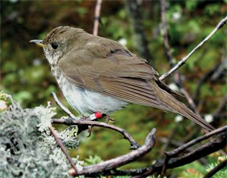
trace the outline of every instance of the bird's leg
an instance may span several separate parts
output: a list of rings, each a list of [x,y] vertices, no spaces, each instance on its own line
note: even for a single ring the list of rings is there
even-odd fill
[[[84,116],[80,119],[84,120],[90,120],[94,121],[104,116],[101,112],[96,112],[94,113],[89,116],[88,117]],[[93,126],[88,125],[90,126],[84,125],[80,125],[82,126],[78,125],[78,134],[82,132],[83,131],[88,129],[89,134],[88,137],[91,135],[92,127]]]
[[[89,133],[87,137],[90,137],[91,135],[92,130],[92,126],[90,124],[88,127],[88,133]]]
[[[110,121],[116,121],[113,119],[108,115],[106,117],[106,122],[108,123]]]
[[[95,112],[95,113],[90,115],[88,118],[93,121],[103,117],[104,115],[100,112]]]

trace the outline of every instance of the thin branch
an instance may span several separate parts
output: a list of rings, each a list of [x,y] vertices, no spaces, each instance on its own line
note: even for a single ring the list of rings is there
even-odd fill
[[[172,53],[171,52],[169,43],[168,34],[167,26],[166,17],[166,11],[165,13],[166,5],[166,1],[164,0],[160,0],[161,4],[161,15],[162,21],[163,35],[164,47],[166,55],[170,65],[170,67],[173,67],[174,66],[173,61]]]
[[[56,142],[60,147],[62,151],[65,155],[71,166],[77,174],[78,171],[72,160],[67,151],[61,140],[60,140],[55,132],[53,127],[51,126],[49,126],[49,129],[53,136]]]
[[[227,159],[214,168],[203,177],[204,178],[209,178],[216,174],[216,173],[225,167],[227,167]]]
[[[182,166],[188,163],[192,162],[210,154],[222,148],[226,145],[226,137],[222,137],[224,138],[222,140],[218,139],[210,142],[204,145],[190,153],[178,158],[171,158],[169,161],[167,165],[167,169],[171,168],[171,169]],[[164,163],[164,159],[160,159],[156,161],[156,163],[148,167],[138,169],[122,170],[113,170],[105,172],[104,171],[104,175],[134,175],[131,177],[136,178],[143,178],[149,175],[156,173],[160,173],[162,169]]]
[[[166,17],[166,1],[164,0],[160,0],[161,6],[161,10],[162,24],[163,34],[163,38],[165,53],[167,57],[170,67],[173,67],[174,65],[173,60],[173,56],[171,51],[170,48],[168,34],[167,24]],[[182,76],[179,71],[176,71],[174,74],[174,80],[176,84],[177,84],[180,89],[180,90],[185,96],[189,104],[194,111],[199,115],[197,108],[194,102],[187,91],[186,90],[183,85],[182,80],[181,81]],[[167,143],[166,142],[165,147],[162,148],[164,149],[163,152],[168,146],[169,142],[170,142],[173,135],[176,130],[178,125],[177,124],[171,133]]]
[[[194,99],[192,100],[195,100],[199,93],[200,89],[200,88],[203,83],[204,82],[208,79],[209,79],[212,74],[213,74],[220,64],[216,64],[215,66],[206,73],[204,75],[199,81],[197,85],[194,93],[192,98]]]
[[[97,0],[95,10],[94,25],[93,31],[93,35],[97,36],[98,34],[98,29],[99,25],[100,15],[101,8],[102,0]]]
[[[58,99],[55,93],[53,92],[52,91],[52,95],[57,105],[70,117],[76,119],[76,116],[75,116],[61,103]]]
[[[226,133],[222,133],[223,137],[223,139],[216,139],[194,150],[190,153],[184,155],[178,158],[171,158],[166,166],[167,169],[171,169],[182,166],[186,164],[190,163],[201,158],[214,152],[217,151],[225,146],[226,146]],[[155,164],[149,167],[143,169],[144,172],[140,172],[140,175],[138,176],[134,176],[134,178],[142,178],[155,173],[157,172],[160,173],[162,169],[164,162],[164,160],[157,160]]]
[[[187,91],[183,88],[181,88],[181,92],[183,93],[187,100],[189,104],[192,108],[196,114],[200,115],[195,104],[193,100]]]
[[[184,155],[184,156],[177,158],[171,158],[169,163],[168,168],[173,168],[176,166],[181,166],[189,163],[195,160],[199,160],[198,159],[210,154],[216,151],[217,151],[225,146],[226,146],[226,133],[221,133],[220,138],[218,136],[218,139],[215,139],[211,141],[210,142],[203,145],[189,153]],[[222,140],[221,138],[222,136]]]
[[[201,42],[186,56],[180,61],[170,70],[166,73],[159,77],[159,80],[163,80],[167,78],[168,76],[174,72],[183,65],[194,52],[200,47],[208,40],[209,40],[209,38],[213,36],[216,32],[218,30],[225,24],[227,20],[227,15],[225,18],[221,20],[212,32]]]
[[[164,48],[166,56],[168,60],[169,64],[171,68],[174,66],[173,60],[173,56],[170,47],[171,49],[169,42],[168,33],[166,17],[166,0],[160,0],[161,6],[161,16],[162,22],[163,36]],[[181,75],[180,75],[179,71],[176,71],[174,78],[175,81],[177,85],[181,86],[182,87]]]
[[[213,115],[214,117],[218,115],[222,110],[225,106],[226,108],[227,97],[227,93],[226,93],[222,100],[220,102],[216,110],[214,111]]]
[[[174,129],[173,129],[169,135],[169,137],[165,139],[167,139],[167,140],[163,146],[161,150],[161,156],[163,156],[164,151],[168,148],[169,144],[170,144],[174,134],[176,132],[178,125],[179,127],[179,122],[176,122]]]
[[[131,145],[131,149],[136,149],[140,146],[139,145],[133,138],[129,133],[122,129],[118,127],[111,125],[107,123],[100,122],[94,121],[83,119],[77,120],[70,118],[61,118],[59,119],[52,119],[52,123],[57,124],[73,125],[77,125],[81,126],[85,125],[86,126],[97,126],[106,128],[114,130],[120,133],[124,136],[125,139],[129,140],[129,141]]]
[[[165,158],[162,168],[160,178],[163,178],[165,176],[167,168],[168,160],[169,162],[170,156],[166,153],[168,152],[165,152],[166,156],[165,154]]]
[[[170,145],[176,148],[177,147],[179,147],[183,145],[184,143],[184,142],[172,139],[170,143]],[[204,165],[208,163],[208,161],[204,158],[200,158],[200,160],[197,160],[203,164]],[[191,152],[195,149],[192,147],[190,147],[186,149],[185,152],[188,153],[186,152]],[[164,143],[168,142],[167,141],[167,138],[159,138],[160,141]]]
[[[166,18],[165,9],[166,4],[165,0],[160,0],[161,4],[161,8],[162,24],[163,30],[164,32],[163,37],[165,52],[171,68],[172,66],[173,68],[173,59],[172,54],[170,50],[170,47],[168,38],[168,34]],[[177,83],[180,88],[182,93],[184,94],[188,102],[194,111],[199,115],[199,111],[198,113],[197,108],[194,102],[187,91],[185,89],[183,86],[181,79],[181,75],[180,75],[179,71],[176,71],[174,79],[176,83]]]
[[[119,167],[135,160],[149,152],[154,145],[155,142],[154,137],[155,129],[152,130],[147,137],[144,145],[133,151],[127,154],[114,159],[103,162],[95,165],[89,166],[85,166],[82,170],[78,170],[77,174],[75,171],[69,173],[72,175],[83,175],[93,176],[98,174],[109,175],[138,175],[135,177],[145,177],[152,174],[156,172],[160,173],[161,171],[166,169],[178,167],[189,163],[199,159],[216,151],[222,148],[226,145],[226,138],[227,126],[225,126],[209,133],[196,139],[195,139],[188,143],[170,152],[166,152],[169,158],[165,161],[161,159],[156,161],[156,163],[146,168],[142,168],[134,170],[115,170]],[[108,124],[91,121],[84,120],[60,119],[53,119],[53,123],[63,124],[70,125],[90,125],[104,127],[109,128]],[[172,158],[186,149],[202,141],[211,137],[211,136],[221,134],[217,138],[213,140],[208,143],[203,145],[196,149],[194,149],[189,153],[185,154],[182,156],[176,158]],[[125,131],[119,128],[117,128],[123,135]],[[111,129],[115,126],[110,125]],[[112,129],[116,131],[116,128]],[[166,166],[163,168],[164,164]]]
[[[186,149],[204,140],[209,138],[214,135],[216,135],[220,133],[225,132],[227,131],[227,126],[223,126],[225,127],[222,127],[206,134],[207,135],[201,136],[191,141],[186,144],[185,144],[178,148],[170,152],[167,152],[169,156],[173,157],[174,156],[182,152]]]
[[[151,150],[155,144],[155,135],[156,129],[152,129],[152,130],[147,136],[144,144],[136,150],[132,151],[131,152],[116,158],[97,164],[83,167],[83,169],[78,171],[76,175],[89,175],[87,176],[94,174],[101,173],[105,171],[112,170],[119,167],[129,163],[141,157],[151,151]]]
[[[165,53],[167,57],[170,67],[173,67],[173,60],[172,53],[170,49],[168,34],[167,24],[166,17],[166,1],[164,0],[160,0],[161,6],[161,17],[162,21],[163,37]],[[179,124],[178,124],[179,122],[178,121],[174,128],[171,132],[169,138],[168,136],[168,141],[166,143],[163,147],[161,152],[162,156],[164,152],[167,148],[168,147],[171,140],[175,132],[176,131]],[[177,73],[175,75],[175,81],[179,81],[178,84],[181,84],[180,76],[178,70]],[[163,177],[163,175],[160,176]],[[164,167],[163,168],[164,170]]]

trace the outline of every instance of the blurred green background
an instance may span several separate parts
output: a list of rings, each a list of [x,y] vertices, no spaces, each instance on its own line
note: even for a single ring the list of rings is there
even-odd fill
[[[1,90],[9,94],[25,108],[29,108],[41,105],[47,105],[47,101],[51,101],[52,105],[57,108],[58,117],[65,115],[56,105],[50,92],[56,92],[61,102],[69,108],[75,114],[79,115],[70,108],[51,74],[49,65],[43,54],[42,50],[33,44],[28,42],[32,39],[43,39],[48,32],[54,28],[61,25],[67,25],[82,28],[91,34],[93,30],[94,14],[96,2],[91,0],[53,1],[30,1],[9,0],[1,2],[0,10],[1,14]],[[183,76],[183,85],[189,93],[194,98],[199,110],[202,115],[209,114],[213,114],[216,110],[227,91],[225,73],[222,71],[215,79],[213,76],[215,72],[223,63],[226,59],[226,37],[227,29],[225,25],[204,45],[192,55],[187,63],[178,70]],[[167,1],[166,14],[168,26],[169,38],[171,49],[175,62],[179,61],[185,56],[201,41],[211,32],[221,19],[227,15],[226,0],[213,1],[209,0],[187,1],[175,0],[177,1]],[[181,144],[196,137],[202,133],[199,128],[186,119],[177,124],[174,119],[176,115],[148,107],[132,105],[127,108],[112,115],[112,118],[116,120],[111,123],[124,129],[130,133],[139,144],[143,144],[145,137],[153,127],[157,129],[157,142],[153,151],[136,162],[127,167],[149,166],[155,159],[163,157],[163,147],[171,132],[175,129],[172,140],[167,149],[170,150],[177,147],[177,144]],[[104,0],[102,4],[99,31],[99,35],[108,38],[118,41],[126,40],[126,46],[133,52],[142,57],[146,58],[143,54],[138,51],[138,47],[143,47],[140,40],[138,40],[136,32],[133,25],[134,20],[129,12],[125,1],[110,1]],[[148,42],[148,48],[151,55],[149,62],[161,75],[170,69],[164,50],[161,23],[161,10],[160,1],[156,1],[141,0],[141,7],[140,22],[146,38]],[[106,129],[98,128],[94,128],[91,137],[82,139],[79,149],[72,153],[74,155],[80,155],[80,159],[88,158],[89,155],[98,155],[104,160],[116,157],[128,152],[130,147],[129,143],[125,140],[121,139],[121,135],[117,133]],[[226,124],[226,108],[215,116],[213,124],[216,127]],[[198,84],[210,71],[211,75],[204,79],[198,93],[195,93]],[[164,81],[168,84],[173,82],[172,76]],[[182,174],[182,169],[176,169],[174,174]]]

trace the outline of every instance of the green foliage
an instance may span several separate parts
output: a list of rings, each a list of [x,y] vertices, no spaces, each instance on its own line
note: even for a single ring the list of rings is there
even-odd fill
[[[194,10],[199,3],[199,1],[186,1],[185,4],[187,9],[190,11]]]
[[[210,171],[220,164],[221,164],[221,162],[227,159],[227,156],[220,156],[216,162],[210,164],[207,169],[206,171],[208,172]],[[227,167],[225,164],[225,167],[216,173],[213,177],[214,178],[225,178],[227,174]]]
[[[0,91],[0,100],[7,100],[8,96],[4,91]]]
[[[181,176],[179,177],[190,178],[201,178],[210,171],[222,162],[220,161],[219,160],[220,159],[226,159],[226,156],[219,156],[218,159],[218,161],[215,159],[212,160],[212,163],[209,164],[208,167],[200,164],[198,161],[192,163],[181,167],[174,170]],[[227,174],[227,168],[225,167],[216,173],[212,178],[225,178]]]
[[[175,171],[179,173],[178,174],[182,177],[187,178],[202,178],[204,174],[205,176],[206,171],[204,165],[202,165],[197,161],[194,162],[190,164],[188,164],[179,168],[176,168]]]
[[[100,163],[103,161],[99,156],[95,155],[96,156],[89,156],[89,157],[85,159],[85,161],[84,165],[92,165]]]

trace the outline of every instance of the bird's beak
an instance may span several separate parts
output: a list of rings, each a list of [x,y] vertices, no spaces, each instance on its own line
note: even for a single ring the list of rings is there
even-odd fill
[[[39,40],[36,39],[28,41],[34,43],[37,45],[41,47],[45,47],[48,46],[42,43],[43,41],[44,40]]]

